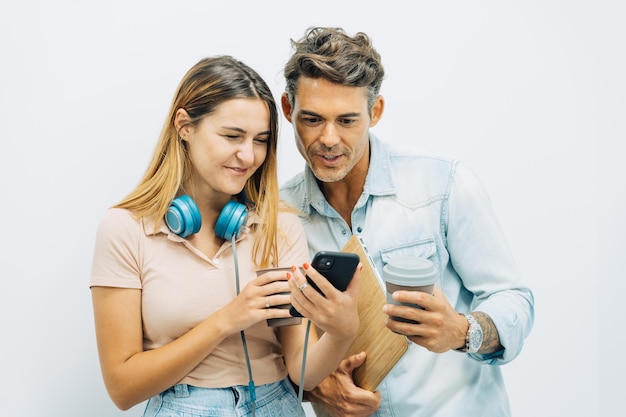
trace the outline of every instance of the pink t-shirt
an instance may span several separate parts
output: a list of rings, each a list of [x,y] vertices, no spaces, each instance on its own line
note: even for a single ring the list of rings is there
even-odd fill
[[[156,232],[151,221],[136,220],[127,209],[108,209],[98,228],[90,282],[90,286],[100,286],[141,289],[144,350],[157,348],[177,339],[205,318],[224,306],[236,296],[236,281],[232,246],[230,241],[225,242],[212,259],[196,249],[186,240],[170,232],[163,221]],[[224,341],[180,382],[200,387],[215,388],[247,384],[249,379],[240,334],[236,333]],[[274,329],[263,321],[245,330],[247,344],[255,385],[266,384],[283,379],[287,374],[281,347]],[[304,230],[297,215],[282,211],[279,215],[279,259],[276,266],[284,267],[299,265],[310,260]],[[252,260],[252,246],[258,218],[252,211],[246,220],[250,230],[237,239],[236,248],[241,288],[256,277],[256,268]]]

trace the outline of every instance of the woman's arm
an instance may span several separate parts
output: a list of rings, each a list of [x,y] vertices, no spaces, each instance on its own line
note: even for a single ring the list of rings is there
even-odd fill
[[[143,351],[141,308],[141,290],[103,287],[92,287],[92,294],[97,342],[103,378],[109,394],[115,404],[121,409],[125,410],[159,393],[178,382],[185,376],[223,340],[233,331],[220,323],[227,323],[217,319],[217,313],[204,321],[178,339],[158,349]]]
[[[324,293],[326,298],[309,286],[301,292],[299,286],[307,281],[297,268],[292,277],[289,281],[292,303],[305,317],[309,317],[315,326],[311,326],[305,369],[305,375],[303,386],[304,390],[311,390],[335,369],[344,357],[359,328],[358,309],[357,311],[359,277],[361,266],[359,266],[346,291],[342,292],[336,289],[323,277],[312,268],[307,269],[307,274]],[[301,370],[306,324],[306,319],[301,326],[289,326],[280,328],[280,337],[289,374],[293,382],[300,384]],[[325,332],[319,339],[316,330],[316,325]]]
[[[283,278],[268,274],[249,283],[234,300],[202,321],[177,339],[161,347],[151,350],[143,351],[143,339],[141,309],[141,290],[92,286],[92,294],[98,350],[103,377],[107,390],[114,403],[121,409],[125,410],[161,392],[175,384],[187,375],[227,337],[240,331],[262,320],[288,316],[287,310],[265,309],[265,297],[270,294],[287,290],[288,285]]]

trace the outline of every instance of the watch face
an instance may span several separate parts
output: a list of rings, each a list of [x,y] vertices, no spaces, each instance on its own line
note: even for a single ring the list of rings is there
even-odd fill
[[[482,329],[478,323],[472,315],[466,315],[467,320],[470,324],[468,332],[467,348],[467,352],[472,353],[476,353],[480,348],[482,344],[483,340],[483,336]]]
[[[482,331],[479,329],[472,329],[474,330],[470,331],[469,338],[469,348],[468,350],[473,353],[478,351],[478,350],[482,344]]]

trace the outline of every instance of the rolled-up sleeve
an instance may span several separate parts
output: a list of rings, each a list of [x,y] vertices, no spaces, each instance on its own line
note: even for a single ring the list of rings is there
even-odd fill
[[[471,355],[474,359],[493,364],[504,364],[514,359],[520,352],[534,322],[534,298],[531,290],[523,281],[485,189],[474,174],[464,164],[457,164],[454,171],[447,209],[447,246],[450,256],[450,260],[464,287],[474,296],[469,307],[470,311],[481,311],[489,315],[497,328],[501,344],[505,349],[496,355]]]

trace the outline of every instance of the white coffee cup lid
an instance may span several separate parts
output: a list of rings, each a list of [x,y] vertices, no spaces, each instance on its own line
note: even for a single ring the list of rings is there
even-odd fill
[[[384,266],[383,271],[384,280],[397,285],[410,286],[417,286],[433,284],[436,280],[437,276],[437,271],[433,263],[428,259],[416,257],[397,257],[392,259]]]

